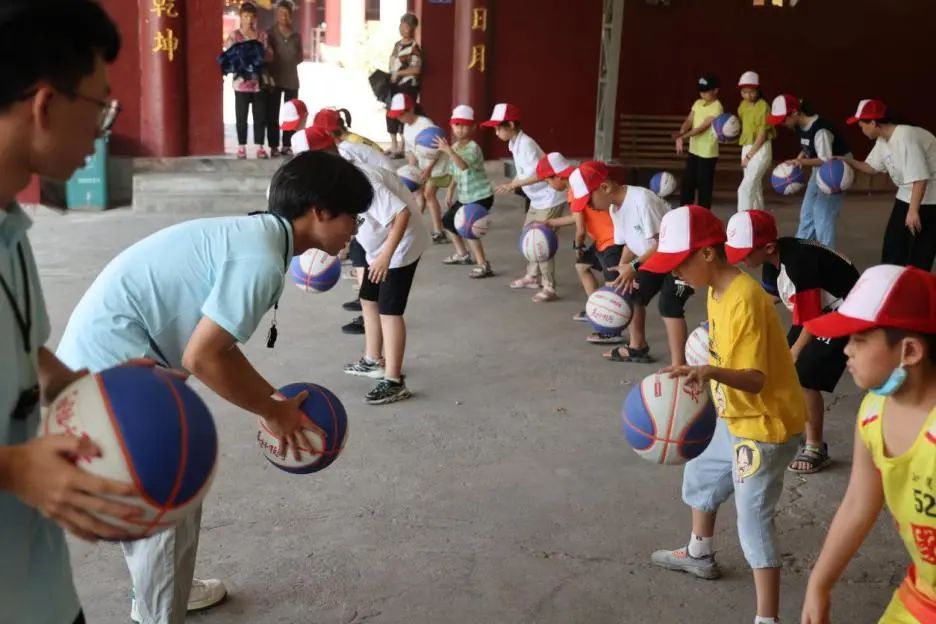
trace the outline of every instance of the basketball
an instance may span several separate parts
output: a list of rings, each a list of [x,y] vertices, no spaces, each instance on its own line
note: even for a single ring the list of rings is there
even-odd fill
[[[521,233],[519,246],[522,254],[529,262],[544,262],[554,257],[558,248],[558,239],[555,232],[547,226],[541,223],[532,223],[524,228]]]
[[[662,198],[668,197],[675,192],[677,185],[675,177],[671,173],[664,171],[655,173],[650,181],[650,189],[658,196]]]
[[[854,171],[851,166],[841,160],[830,160],[825,162],[819,167],[817,177],[818,185],[821,191],[829,195],[833,195],[841,193],[849,189],[852,185],[854,181]]]
[[[417,135],[415,140],[416,146],[420,154],[424,157],[430,159],[434,158],[438,152],[436,145],[436,139],[440,138],[444,139],[448,138],[446,132],[437,126],[431,126],[420,131]]]
[[[610,287],[606,286],[598,289],[589,296],[586,305],[586,315],[595,331],[601,334],[619,334],[629,325],[632,315],[632,308],[623,296]]]
[[[799,165],[791,163],[782,163],[774,168],[771,177],[771,184],[776,192],[782,195],[791,195],[801,192],[805,185],[805,177],[802,169]]]
[[[706,321],[690,333],[685,348],[685,355],[686,363],[691,366],[701,366],[709,364],[709,323]]]
[[[457,233],[464,239],[478,239],[487,233],[489,226],[489,212],[481,205],[476,203],[472,203],[460,207],[454,218],[454,222]]]
[[[416,167],[412,165],[404,165],[397,170],[397,174],[404,186],[412,192],[416,191],[421,187],[420,176],[420,170]]]
[[[340,278],[341,272],[341,262],[337,257],[331,256],[319,249],[310,249],[300,255],[292,258],[288,275],[290,279],[297,287],[306,292],[324,292],[333,288]]]
[[[670,465],[682,464],[702,453],[713,436],[716,422],[716,413],[706,391],[687,388],[684,378],[671,378],[665,374],[652,374],[631,389],[624,403],[622,412],[623,432],[627,441],[639,456],[654,463]]]
[[[83,377],[68,386],[49,407],[41,428],[42,435],[65,434],[90,438],[100,449],[101,457],[78,457],[76,465],[91,474],[116,481],[136,484],[140,495],[128,498],[114,497],[116,501],[139,507],[143,513],[138,518],[128,519],[99,515],[100,519],[142,538],[172,527],[197,509],[210,487],[217,462],[218,446],[216,429],[210,412],[198,395],[180,379],[158,367],[126,365]]]
[[[280,448],[278,437],[268,430],[262,419],[258,419],[258,427],[257,440],[263,454],[269,462],[283,471],[298,474],[306,474],[320,471],[332,464],[344,448],[348,434],[347,414],[342,403],[332,392],[321,386],[310,383],[293,383],[279,389],[280,393],[290,399],[303,391],[308,391],[310,395],[301,403],[300,408],[317,428],[305,428],[305,436],[311,446],[301,449],[301,459],[297,461],[290,448],[284,456]]]
[[[712,131],[714,132],[719,143],[734,143],[739,137],[741,130],[741,123],[738,117],[729,113],[723,113],[715,118],[712,122]]]

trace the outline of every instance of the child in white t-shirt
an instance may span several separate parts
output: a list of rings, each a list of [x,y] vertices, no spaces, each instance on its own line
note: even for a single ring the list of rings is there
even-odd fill
[[[517,174],[514,180],[497,188],[495,192],[499,194],[510,193],[521,188],[530,201],[530,207],[526,215],[524,226],[536,222],[542,223],[561,216],[567,204],[565,194],[539,179],[536,168],[545,153],[537,143],[520,128],[520,110],[512,104],[500,103],[495,106],[490,120],[483,123],[483,127],[494,127],[498,138],[506,143],[513,156]],[[554,259],[543,262],[529,262],[525,276],[511,282],[510,287],[516,289],[527,288],[542,289],[533,296],[533,302],[546,302],[556,300]]]

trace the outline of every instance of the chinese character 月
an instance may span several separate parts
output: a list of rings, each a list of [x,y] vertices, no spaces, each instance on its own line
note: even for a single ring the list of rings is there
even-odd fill
[[[484,44],[472,45],[471,52],[471,56],[468,69],[471,69],[477,67],[480,72],[485,72],[485,67],[486,49]]]

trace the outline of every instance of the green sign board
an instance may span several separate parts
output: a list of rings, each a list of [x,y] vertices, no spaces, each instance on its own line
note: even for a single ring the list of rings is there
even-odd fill
[[[107,179],[107,138],[99,138],[95,143],[95,153],[88,158],[84,167],[76,171],[66,184],[66,201],[68,209],[105,210],[108,206]]]

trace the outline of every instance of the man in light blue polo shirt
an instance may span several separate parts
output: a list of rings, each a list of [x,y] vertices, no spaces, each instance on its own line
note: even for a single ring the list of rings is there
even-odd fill
[[[99,479],[77,468],[68,457],[100,453],[94,443],[65,435],[36,438],[40,402],[48,402],[80,374],[65,367],[43,346],[49,335],[49,321],[27,232],[32,222],[13,200],[35,174],[59,180],[67,179],[93,151],[94,140],[112,126],[119,108],[109,95],[106,64],[114,60],[121,44],[116,28],[97,3],[86,0],[4,0],[0,5],[0,174],[0,528],[0,622],[39,624],[78,624],[84,621],[73,583],[62,526],[82,539],[125,539],[128,534],[93,517],[92,511],[123,517],[135,508],[106,501],[101,495],[134,495],[134,486]]]
[[[226,400],[265,419],[284,445],[294,448],[301,443],[303,415],[298,407],[305,395],[280,401],[273,386],[260,375],[236,345],[247,341],[280,297],[291,258],[313,247],[336,256],[357,230],[357,216],[367,210],[374,194],[369,181],[359,169],[333,153],[307,152],[285,163],[272,179],[268,213],[251,216],[191,220],[161,230],[124,250],[105,267],[75,308],[56,353],[68,366],[89,368],[93,372],[136,358],[149,358],[166,367],[185,369]],[[148,624],[176,624],[184,621],[186,610],[206,609],[224,598],[226,591],[221,580],[193,578],[200,523],[200,511],[173,528],[143,540],[122,543],[135,590],[130,618]]]

